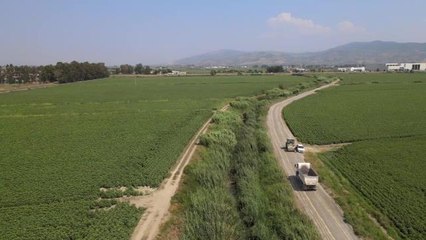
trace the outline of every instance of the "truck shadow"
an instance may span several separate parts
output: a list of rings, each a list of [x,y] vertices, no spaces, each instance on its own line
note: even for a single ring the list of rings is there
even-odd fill
[[[303,188],[303,183],[301,181],[297,176],[293,175],[290,176],[286,178],[289,180],[294,191],[313,191],[309,189],[304,190],[306,189]]]

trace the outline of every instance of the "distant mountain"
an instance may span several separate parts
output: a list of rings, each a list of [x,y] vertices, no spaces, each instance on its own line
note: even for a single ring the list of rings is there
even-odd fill
[[[426,43],[404,43],[377,41],[371,42],[356,42],[347,44],[319,52],[295,53],[290,53],[270,51],[263,51],[247,52],[231,50],[221,50],[177,60],[174,64],[181,65],[212,66],[229,65],[239,66],[244,65],[260,65],[264,64],[273,65],[289,65],[294,64],[317,65],[323,64],[330,65],[357,64],[383,64],[389,62],[426,62]]]

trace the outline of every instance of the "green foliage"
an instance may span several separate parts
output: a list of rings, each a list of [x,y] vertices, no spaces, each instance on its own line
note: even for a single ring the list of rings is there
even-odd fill
[[[49,239],[76,238],[80,239],[98,232],[95,228],[105,229],[96,221],[111,221],[115,214],[119,215],[118,221],[127,221],[140,216],[140,211],[130,207],[117,207],[103,212],[97,210],[93,213],[89,209],[106,207],[109,203],[97,201],[101,193],[113,198],[120,196],[135,194],[132,187],[139,186],[157,187],[167,175],[169,170],[193,135],[211,115],[212,108],[220,108],[227,99],[242,95],[247,96],[254,95],[279,84],[294,86],[301,81],[295,77],[285,76],[251,77],[246,78],[218,76],[214,78],[209,77],[151,78],[113,78],[68,84],[50,88],[4,94],[0,94],[0,194],[0,231],[5,239]],[[218,123],[232,127],[234,120],[242,121],[239,115],[225,114],[215,118]],[[122,193],[117,192],[99,193],[100,187],[113,188],[122,186],[129,187],[129,190]],[[136,222],[119,225],[130,232]],[[235,145],[235,137],[228,133],[228,146]],[[88,214],[102,214],[102,218],[89,217]],[[110,231],[114,230],[113,225],[109,225]],[[129,238],[127,234],[120,239]],[[116,233],[125,233],[118,229]]]
[[[271,73],[277,73],[284,72],[284,70],[283,66],[269,66],[266,68],[266,72]]]
[[[117,201],[113,199],[101,199],[97,201],[92,202],[94,203],[92,204],[91,204],[90,208],[93,209],[108,208],[113,206],[117,204]]]
[[[205,145],[203,146],[219,145],[223,146],[227,148],[231,148],[235,145],[237,140],[236,139],[235,134],[231,131],[233,130],[225,129],[222,129],[218,130],[214,130],[207,132],[209,133],[203,134],[200,138],[200,144]]]
[[[231,109],[215,118],[213,128],[204,136],[214,139],[214,144],[207,144],[207,149],[201,156],[200,160],[190,165],[187,169],[183,191],[175,198],[183,204],[184,231],[182,239],[319,239],[318,235],[310,221],[295,208],[291,188],[279,168],[271,152],[271,148],[266,133],[261,129],[263,125],[261,120],[264,116],[266,102],[253,99],[240,98],[232,102]],[[228,138],[218,134],[228,132],[236,140],[229,144]],[[235,117],[236,113],[242,117]]]
[[[120,190],[116,189],[108,189],[110,190],[100,191],[99,197],[100,196],[102,198],[110,199],[111,198],[118,198],[124,196],[124,192]]]
[[[87,234],[81,239],[128,239],[132,232],[134,227],[137,223],[142,212],[141,210],[137,209],[133,206],[126,204],[122,203],[118,203],[114,208],[104,211],[97,211],[89,216],[94,219],[92,220],[93,224],[88,227]]]
[[[241,110],[244,110],[248,108],[251,104],[253,100],[249,98],[238,98],[235,100],[230,102],[230,106],[233,108]]]
[[[424,239],[426,236],[426,219],[423,213],[426,206],[426,177],[423,172],[426,167],[426,163],[421,156],[424,156],[424,147],[426,143],[426,137],[420,137],[385,139],[357,142],[335,152],[325,154],[324,157],[326,164],[336,171],[340,172],[369,203],[376,207],[381,212],[374,215],[382,225],[388,228],[393,228],[397,229],[399,237],[403,239]]]
[[[103,63],[89,63],[87,62],[81,63],[74,61],[70,63],[66,63],[58,62],[55,66],[49,65],[40,67],[40,80],[44,82],[52,82],[65,83],[81,81],[103,78],[108,77],[109,73],[107,69]]]
[[[247,239],[320,239],[311,222],[295,208],[291,188],[279,168],[276,161],[273,156],[266,133],[262,129],[262,121],[264,105],[260,104],[252,104],[251,108],[244,112],[245,125],[238,132],[238,142],[234,150],[232,159],[233,169],[233,179],[235,183],[236,193],[236,199],[238,200],[240,213],[247,230]]]
[[[396,137],[405,137],[426,134],[426,112],[421,110],[424,104],[424,97],[426,90],[426,83],[412,83],[418,77],[425,77],[425,74],[393,74],[400,77],[399,82],[394,79],[385,80],[380,77],[393,76],[392,74],[360,74],[353,76],[352,80],[347,80],[349,76],[346,76],[341,87],[324,90],[314,96],[300,100],[284,109],[284,117],[292,130],[297,133],[299,139],[304,142],[316,144],[323,144],[358,141],[368,139]],[[381,82],[377,84],[370,84],[373,80]]]
[[[236,112],[230,111],[221,111],[215,113],[212,118],[212,123],[214,123],[216,127],[217,126],[221,126],[223,125],[228,126],[232,129],[236,127],[240,124],[241,124],[241,117]],[[236,102],[237,101],[232,101],[234,102],[231,102],[231,106],[235,106],[232,103]]]
[[[292,92],[286,89],[276,88],[269,90],[265,92],[266,95],[268,99],[272,99],[280,97],[285,97],[289,96],[293,94]]]
[[[236,210],[234,200],[227,190],[221,186],[217,188],[209,189],[198,188],[190,195],[186,212],[184,216],[186,221],[184,232],[182,239],[214,239],[218,240],[225,239],[244,239],[240,219]]]
[[[84,200],[78,201],[62,202],[45,204],[27,205],[16,207],[0,207],[0,214],[2,222],[1,227],[1,239],[50,239],[54,240],[59,239],[125,239],[129,237],[143,211],[127,204],[121,203],[110,209],[106,210],[90,210],[93,206],[93,202]]]

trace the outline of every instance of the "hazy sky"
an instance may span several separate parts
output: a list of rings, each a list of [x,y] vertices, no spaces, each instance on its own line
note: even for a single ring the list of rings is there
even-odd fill
[[[250,51],[257,50],[271,50],[293,52],[318,51],[353,41],[383,40],[405,42],[426,42],[426,0],[360,0],[356,1],[342,0],[213,0],[128,1],[124,0],[25,0],[0,0],[0,66],[9,63],[34,65],[55,63],[59,61],[85,61],[104,62],[109,65],[124,63],[162,64],[171,63],[176,59],[219,49],[230,49]]]

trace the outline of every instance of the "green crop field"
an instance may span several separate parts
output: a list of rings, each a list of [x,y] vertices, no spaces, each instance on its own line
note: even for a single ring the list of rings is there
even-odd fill
[[[284,117],[297,137],[304,142],[314,144],[324,144],[346,142],[353,142],[352,144],[334,152],[325,153],[321,157],[326,165],[337,174],[341,174],[364,200],[378,212],[370,212],[388,232],[393,237],[399,239],[426,239],[426,219],[424,213],[426,206],[426,176],[423,171],[426,167],[424,146],[426,146],[426,109],[425,105],[426,87],[426,74],[418,73],[416,74],[341,74],[342,81],[341,86],[323,91],[316,95],[296,102],[284,110]]]
[[[426,134],[426,109],[424,105],[426,89],[426,74],[389,74],[351,75],[343,75],[342,86],[322,91],[315,96],[304,99],[290,106],[284,110],[284,117],[289,123],[291,128],[297,135],[300,140],[307,143],[324,144],[346,142],[389,137],[405,137]]]
[[[237,96],[258,94],[265,90],[280,86],[288,87],[314,81],[314,78],[284,76],[216,77],[142,78],[114,78],[62,85],[51,88],[0,94],[0,225],[1,239],[121,239],[129,236],[142,211],[126,204],[118,204],[114,201],[95,201],[101,196],[105,197],[99,188],[148,186],[158,187],[191,137],[211,115],[213,109],[221,107],[229,99]]]
[[[424,211],[426,204],[426,177],[424,173],[426,166],[424,148],[426,141],[426,136],[420,137],[385,139],[357,142],[337,151],[325,154],[325,158],[329,161],[331,167],[338,171],[355,186],[361,195],[388,217],[391,222],[395,225],[401,238],[418,239],[424,239],[426,235],[426,218]]]

